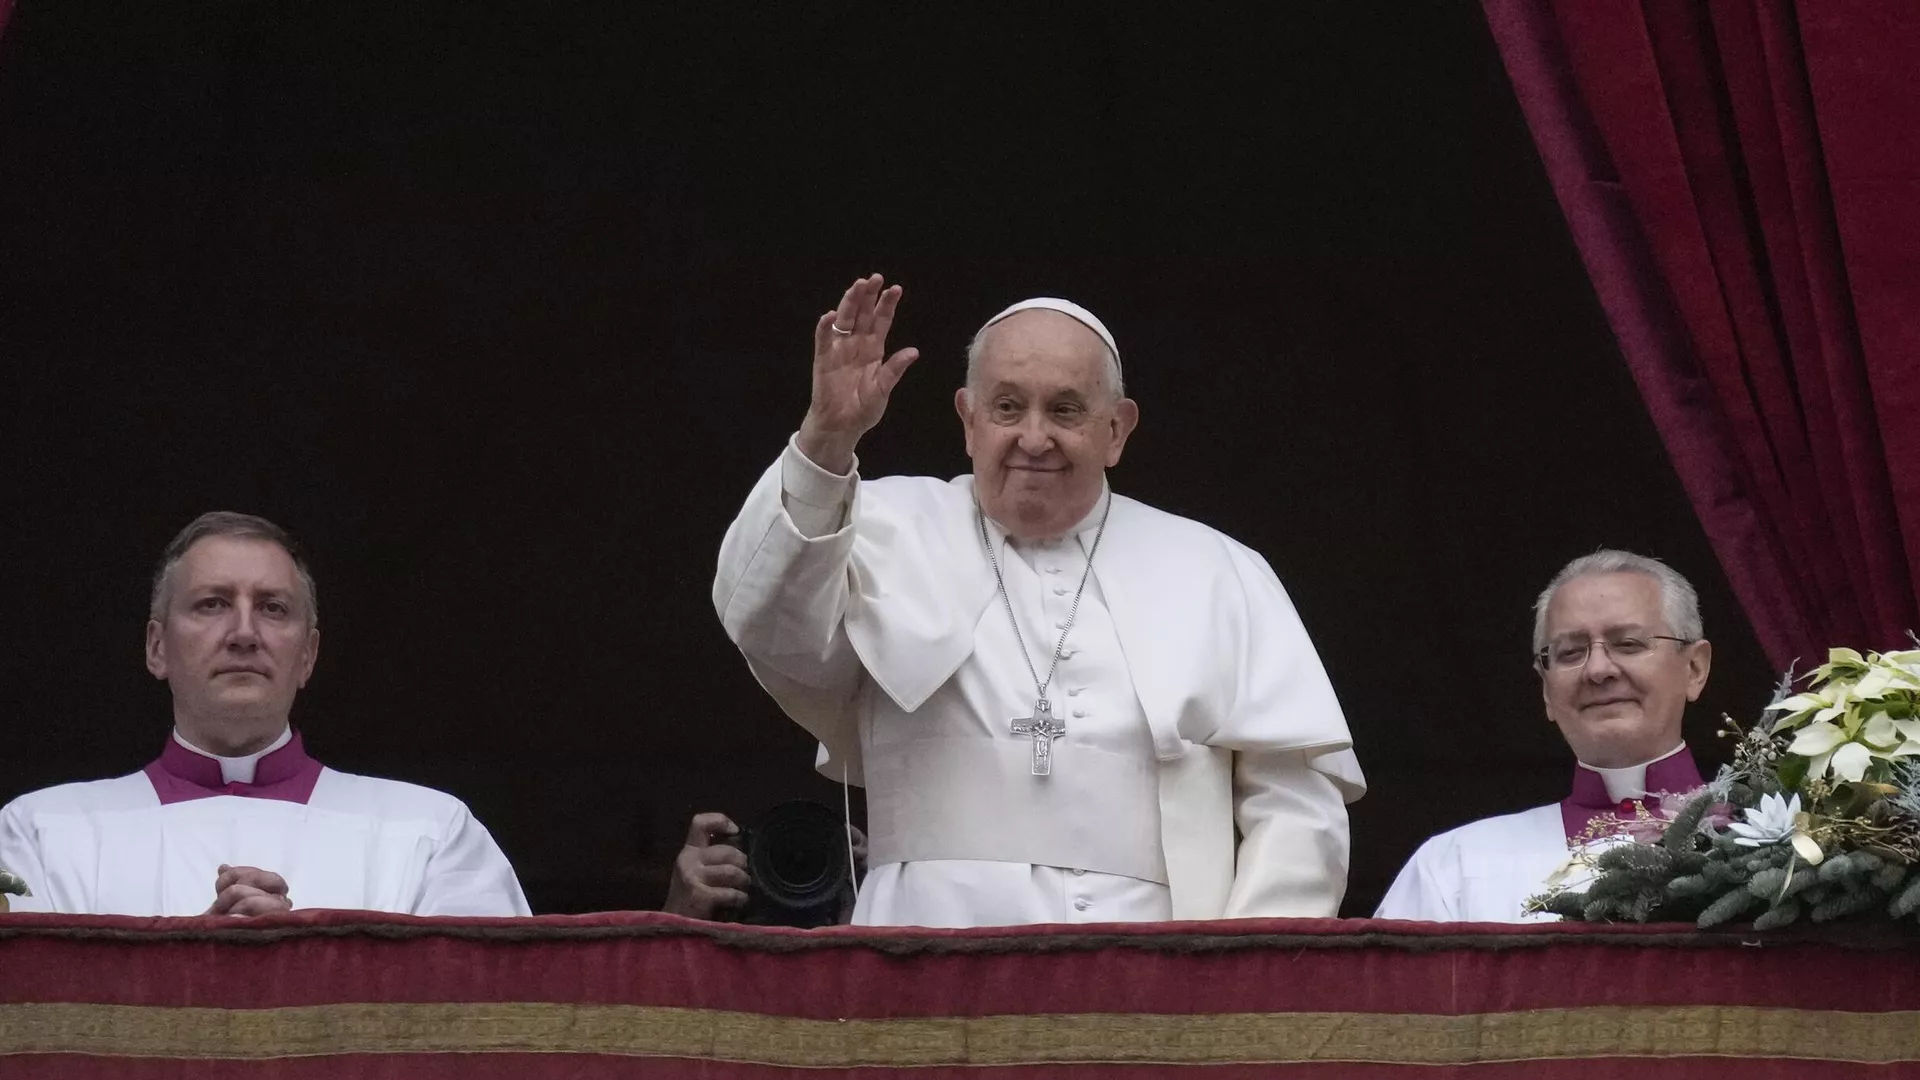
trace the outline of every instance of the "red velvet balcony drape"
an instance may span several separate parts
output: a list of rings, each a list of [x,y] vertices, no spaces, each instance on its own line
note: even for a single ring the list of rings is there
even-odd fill
[[[1897,648],[1919,624],[1914,586],[1920,553],[1920,202],[1920,5],[1873,0],[1793,0],[1590,2],[1583,0],[1483,0],[1484,10],[1557,195],[1609,320],[1676,469],[1763,646],[1777,665],[1822,658],[1828,645]],[[1568,447],[1573,454],[1604,452],[1605,447]]]

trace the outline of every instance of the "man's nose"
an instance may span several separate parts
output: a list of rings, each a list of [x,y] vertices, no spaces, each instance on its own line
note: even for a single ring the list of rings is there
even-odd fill
[[[1044,417],[1037,410],[1026,418],[1021,425],[1019,435],[1019,445],[1023,452],[1036,457],[1046,453],[1053,445],[1052,433]]]
[[[233,649],[248,649],[257,648],[259,641],[255,614],[250,604],[240,603],[232,607],[232,618],[226,638],[227,647]]]
[[[1620,669],[1604,642],[1596,641],[1590,645],[1586,663],[1583,670],[1584,677],[1589,681],[1598,682],[1619,675]]]

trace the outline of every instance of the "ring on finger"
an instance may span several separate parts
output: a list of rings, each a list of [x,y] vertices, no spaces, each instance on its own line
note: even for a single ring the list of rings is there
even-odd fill
[[[837,322],[830,324],[830,329],[836,334],[844,336],[849,336],[853,334],[855,330],[841,327]]]

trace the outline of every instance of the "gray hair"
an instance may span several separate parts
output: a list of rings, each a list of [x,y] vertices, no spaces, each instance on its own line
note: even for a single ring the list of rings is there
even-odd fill
[[[170,596],[172,575],[187,552],[199,541],[211,537],[225,537],[265,541],[281,547],[291,557],[304,597],[308,629],[317,627],[317,586],[303,551],[287,530],[262,517],[229,511],[215,511],[203,514],[192,521],[173,538],[162,552],[153,577],[150,599],[150,619],[161,620]]]
[[[1546,623],[1548,606],[1558,589],[1575,578],[1614,573],[1638,573],[1653,578],[1660,587],[1662,615],[1671,633],[1690,642],[1701,639],[1704,635],[1696,590],[1682,575],[1660,560],[1617,549],[1602,549],[1570,561],[1558,572],[1539,596],[1534,607],[1533,647],[1536,652],[1546,645]]]
[[[1001,322],[997,321],[983,327],[973,336],[966,349],[967,368],[965,387],[970,391],[977,389],[979,367],[986,334]],[[1125,391],[1122,370],[1116,354],[1101,340],[1101,348],[1104,359],[1103,382],[1116,400],[1125,397]]]

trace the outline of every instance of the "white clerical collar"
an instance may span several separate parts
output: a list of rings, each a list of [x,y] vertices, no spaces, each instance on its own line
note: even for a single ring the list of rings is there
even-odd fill
[[[1683,742],[1670,751],[1640,764],[1615,768],[1598,768],[1579,761],[1578,767],[1598,774],[1603,781],[1610,799],[1616,801],[1644,798],[1648,793],[1645,787],[1646,774],[1649,766],[1672,757],[1686,748]]]
[[[256,752],[244,756],[230,757],[213,754],[195,745],[183,737],[177,728],[173,731],[173,740],[187,750],[220,763],[223,783],[253,783],[258,761],[268,754],[286,745],[293,738],[290,725],[271,744]]]
[[[1105,519],[1111,495],[1110,488],[1103,477],[1101,493],[1087,514],[1076,524],[1059,537],[1045,539],[1023,540],[1011,536],[1005,528],[992,518],[987,519],[1007,543],[1019,548],[1033,550],[1043,550],[1062,544],[1068,535],[1079,539],[1083,548],[1092,543],[1093,537]]]

